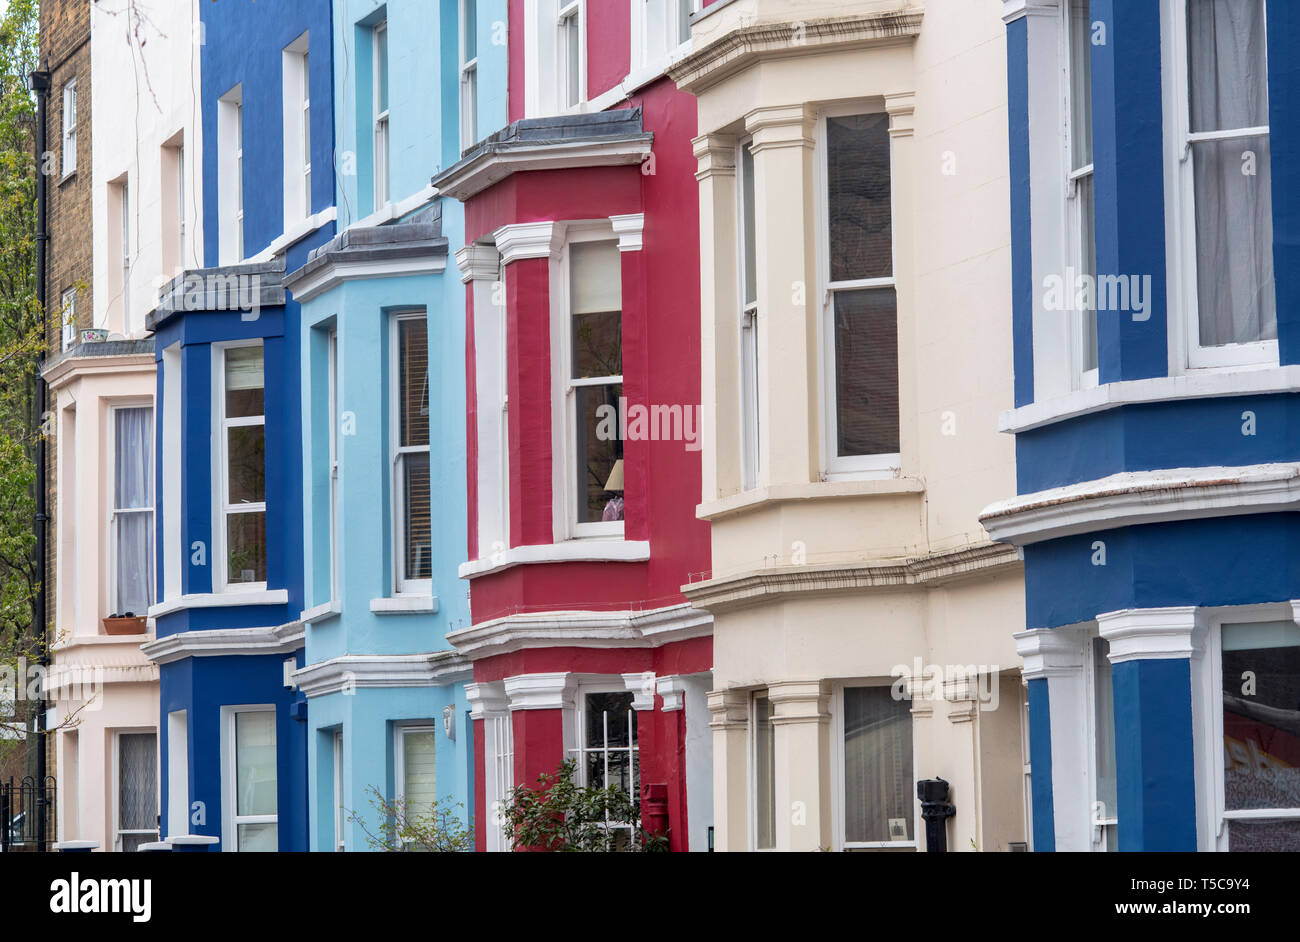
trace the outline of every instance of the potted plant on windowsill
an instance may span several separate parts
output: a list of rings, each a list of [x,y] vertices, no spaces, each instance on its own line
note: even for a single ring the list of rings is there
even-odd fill
[[[146,632],[146,616],[137,616],[130,611],[122,615],[106,616],[101,620],[106,634],[111,635],[127,635],[142,634]]]

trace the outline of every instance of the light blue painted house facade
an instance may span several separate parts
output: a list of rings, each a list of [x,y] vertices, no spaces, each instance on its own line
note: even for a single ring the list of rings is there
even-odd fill
[[[475,140],[506,124],[505,1],[339,0],[332,13],[337,235],[288,270],[286,287],[302,308],[299,323],[302,449],[300,461],[304,551],[303,666],[292,677],[307,701],[307,764],[310,850],[369,850],[380,829],[379,797],[426,815],[432,802],[467,821],[473,814],[473,739],[464,687],[473,672],[444,639],[449,631],[470,624],[467,591],[457,572],[467,553],[465,286],[455,263],[464,228],[459,202],[440,198],[428,181]]]
[[[1257,0],[1010,0],[1003,5],[1007,25],[1016,402],[1001,424],[1017,438],[1018,495],[985,510],[984,524],[994,538],[1024,547],[1027,623],[1017,637],[1029,686],[1034,850],[1296,850],[1300,848],[1300,494],[1300,67],[1300,7]]]
[[[307,703],[291,676],[303,662],[302,454],[299,307],[284,290],[284,272],[302,266],[311,250],[334,233],[331,20],[330,0],[278,4],[227,0],[202,4],[201,96],[204,269],[181,274],[166,290],[149,319],[157,355],[157,563],[159,603],[151,609],[158,635],[145,651],[161,668],[162,835],[215,837],[219,851],[307,850]]]

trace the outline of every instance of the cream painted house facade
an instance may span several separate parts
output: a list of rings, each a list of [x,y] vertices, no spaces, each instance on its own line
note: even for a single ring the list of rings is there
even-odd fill
[[[997,432],[997,417],[1012,401],[1005,41],[998,0],[927,1],[721,0],[693,17],[693,52],[670,73],[699,102],[698,173],[701,212],[704,452],[702,517],[711,522],[713,571],[684,591],[714,618],[713,719],[716,847],[721,850],[926,849],[916,780],[942,778],[951,785],[948,849],[1005,851],[1026,841],[1025,702],[1013,634],[1023,622],[1022,568],[1014,550],[990,543],[976,519],[983,505],[1014,488],[1013,443]]]

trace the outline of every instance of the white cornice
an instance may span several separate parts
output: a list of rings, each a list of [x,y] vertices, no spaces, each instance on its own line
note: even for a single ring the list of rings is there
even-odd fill
[[[499,276],[500,254],[494,245],[470,244],[457,249],[455,253],[456,262],[463,282],[478,281],[495,281]]]
[[[534,258],[549,258],[558,251],[563,229],[551,221],[519,223],[502,226],[494,232],[494,241],[502,263],[507,265],[518,260]]]
[[[1135,660],[1170,659],[1190,658],[1194,649],[1193,635],[1198,627],[1197,612],[1195,606],[1183,606],[1145,609],[1128,609],[1097,615],[1099,634],[1109,642],[1109,659],[1114,664]]]
[[[979,517],[993,540],[1021,546],[1046,540],[1116,528],[1179,520],[1300,510],[1300,463],[1280,463],[1234,467],[1185,468],[1113,474],[1098,480],[1022,495],[990,505]]]
[[[449,633],[447,639],[462,653],[476,659],[529,648],[565,647],[605,648],[639,648],[654,647],[691,638],[711,636],[712,618],[709,613],[681,604],[649,611],[566,611],[516,614],[488,621]]]
[[[288,604],[288,591],[283,589],[243,592],[210,593],[184,595],[174,599],[165,600],[150,607],[147,613],[149,617],[158,618],[178,611],[201,608],[213,608],[284,605]]]
[[[1049,15],[1056,16],[1060,14],[1059,0],[1003,0],[1003,8],[1002,19],[1007,25],[1026,16],[1034,16]]]
[[[686,687],[681,677],[677,675],[663,676],[656,679],[656,691],[663,700],[662,712],[672,712],[684,709],[684,698]]]
[[[138,353],[98,356],[88,355],[67,357],[46,372],[44,377],[51,391],[56,391],[76,380],[126,373],[136,373],[152,375],[156,373],[156,359],[155,355]]]
[[[619,236],[618,245],[620,252],[640,251],[643,247],[643,234],[645,217],[642,213],[609,216],[614,233]]]
[[[1278,367],[1221,371],[1198,370],[1182,375],[1109,383],[1046,400],[1032,403],[1001,413],[998,430],[1010,433],[1020,433],[1064,421],[1129,405],[1210,398],[1219,398],[1300,392],[1300,364]]]
[[[509,701],[502,682],[489,682],[487,683],[466,683],[465,688],[466,699],[470,707],[470,716],[471,720],[482,719],[491,714],[501,715],[509,712]]]
[[[615,539],[578,539],[554,544],[532,544],[513,547],[479,559],[462,563],[458,570],[461,579],[471,579],[520,565],[577,562],[599,562],[622,563],[644,562],[650,558],[649,541],[630,541]]]
[[[1039,679],[1055,675],[1071,674],[1082,670],[1083,662],[1082,648],[1076,634],[1068,628],[1039,628],[1014,634],[1018,653],[1023,660],[1022,675],[1025,680]]]
[[[494,151],[466,164],[452,176],[440,178],[442,194],[464,201],[515,173],[531,171],[641,164],[651,152],[651,141],[647,139],[625,140],[602,140],[596,139],[571,142],[546,141],[533,145],[513,145],[507,150]]]
[[[656,677],[654,672],[643,672],[625,673],[621,675],[626,690],[633,694],[633,709],[637,711],[653,710],[656,690]]]
[[[330,260],[310,274],[295,282],[292,292],[294,299],[299,302],[307,302],[349,281],[439,274],[445,271],[447,263],[445,252],[438,251],[382,260],[354,261],[342,261]]]
[[[566,672],[515,675],[504,680],[504,688],[511,710],[562,709],[572,706],[575,690],[573,675]]]
[[[297,687],[310,699],[337,693],[345,693],[364,688],[398,688],[444,686],[469,679],[472,675],[468,661],[451,650],[407,655],[345,655],[307,666],[294,672],[292,678]]]
[[[304,645],[304,630],[301,621],[296,621],[272,628],[266,627],[182,631],[142,645],[141,650],[155,664],[166,664],[190,657],[278,655],[294,653]]]

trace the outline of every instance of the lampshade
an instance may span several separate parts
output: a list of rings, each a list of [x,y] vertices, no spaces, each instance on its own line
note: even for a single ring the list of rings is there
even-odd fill
[[[614,464],[607,482],[605,486],[605,491],[618,492],[624,491],[624,463],[623,459],[618,459]]]

